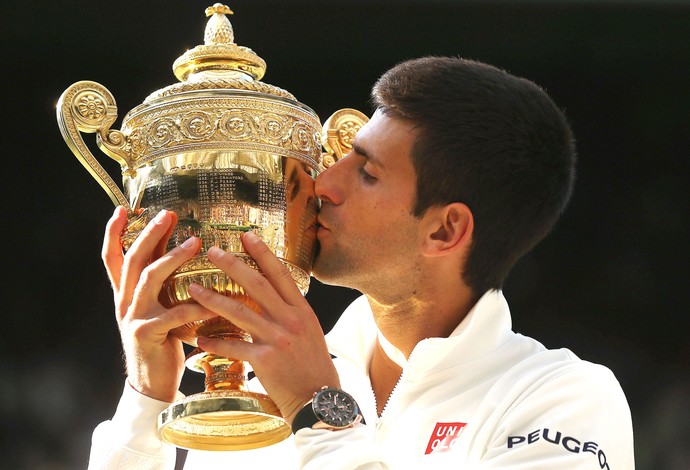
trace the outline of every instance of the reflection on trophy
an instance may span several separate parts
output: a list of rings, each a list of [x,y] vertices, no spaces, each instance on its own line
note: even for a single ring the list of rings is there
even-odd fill
[[[123,118],[121,130],[110,129],[118,116],[114,96],[98,82],[80,81],[65,90],[57,105],[58,123],[67,145],[117,205],[126,207],[130,221],[121,241],[126,250],[153,216],[163,209],[175,211],[180,219],[169,241],[168,251],[194,235],[202,239],[201,253],[178,269],[166,282],[160,294],[161,302],[168,307],[191,301],[187,288],[193,282],[244,301],[249,307],[258,308],[236,283],[208,261],[205,253],[213,245],[236,254],[256,268],[255,264],[243,251],[239,235],[253,230],[285,264],[303,295],[308,289],[316,243],[314,227],[318,206],[314,191],[314,176],[349,151],[353,136],[368,118],[353,109],[339,110],[322,127],[316,114],[287,91],[260,81],[267,64],[249,48],[235,45],[232,27],[225,15],[232,13],[226,5],[216,4],[206,10],[208,20],[203,44],[186,52],[173,63],[173,70],[180,82],[155,91]],[[174,403],[159,416],[159,432],[164,440],[181,448],[209,450],[241,450],[267,446],[289,437],[291,430],[268,395],[247,390],[244,362],[207,353],[195,346],[199,335],[251,342],[251,336],[223,318],[219,318],[182,325],[171,333],[195,349],[187,355],[186,367],[205,373],[205,390]],[[122,191],[89,151],[80,133],[97,133],[98,148],[121,165],[124,186]]]

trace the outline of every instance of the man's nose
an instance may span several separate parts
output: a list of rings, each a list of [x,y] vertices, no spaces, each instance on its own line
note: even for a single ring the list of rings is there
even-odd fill
[[[329,203],[338,204],[340,199],[337,179],[338,165],[337,163],[318,174],[315,180],[315,193],[322,203],[326,202]]]
[[[314,187],[316,196],[319,200],[323,201],[324,198],[327,198],[325,191],[326,185],[325,176],[329,169],[324,169],[322,172],[318,173],[315,179],[315,183]]]

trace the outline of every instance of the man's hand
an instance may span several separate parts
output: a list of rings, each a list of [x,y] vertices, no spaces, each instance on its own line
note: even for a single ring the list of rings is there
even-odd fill
[[[250,362],[260,381],[287,421],[291,423],[295,415],[312,396],[314,392],[325,385],[339,387],[339,379],[326,345],[323,332],[316,316],[296,285],[286,267],[253,232],[247,232],[241,237],[245,250],[255,261],[263,274],[244,263],[241,259],[214,247],[208,250],[208,259],[244,288],[247,294],[258,306],[258,313],[242,302],[195,285],[190,286],[190,294],[201,305],[234,323],[252,336],[252,342],[199,338],[198,343],[201,348],[209,352]]]
[[[171,211],[162,211],[151,221],[137,238],[125,255],[119,238],[127,223],[127,215],[124,208],[118,207],[107,224],[102,253],[102,258],[112,285],[114,294],[116,318],[122,339],[129,383],[142,394],[159,400],[172,402],[179,387],[184,369],[184,352],[182,342],[168,333],[171,330],[186,323],[216,316],[199,305],[186,303],[167,310],[158,301],[163,282],[180,266],[195,255],[200,250],[200,239],[193,237],[168,253],[164,253],[166,244],[177,222],[177,216]]]

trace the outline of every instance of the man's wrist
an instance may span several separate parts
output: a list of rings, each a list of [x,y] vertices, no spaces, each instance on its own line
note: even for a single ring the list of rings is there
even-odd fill
[[[156,401],[165,402],[169,404],[185,397],[176,389],[172,389],[163,393],[159,390],[154,388],[148,383],[140,380],[136,380],[136,378],[129,375],[127,378],[127,383],[133,390],[142,395]]]

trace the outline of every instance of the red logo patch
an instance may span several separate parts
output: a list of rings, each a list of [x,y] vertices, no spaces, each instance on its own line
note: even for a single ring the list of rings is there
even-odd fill
[[[425,454],[429,454],[433,452],[443,452],[451,450],[455,444],[461,432],[467,423],[455,422],[444,423],[438,421],[432,433],[426,449]]]

